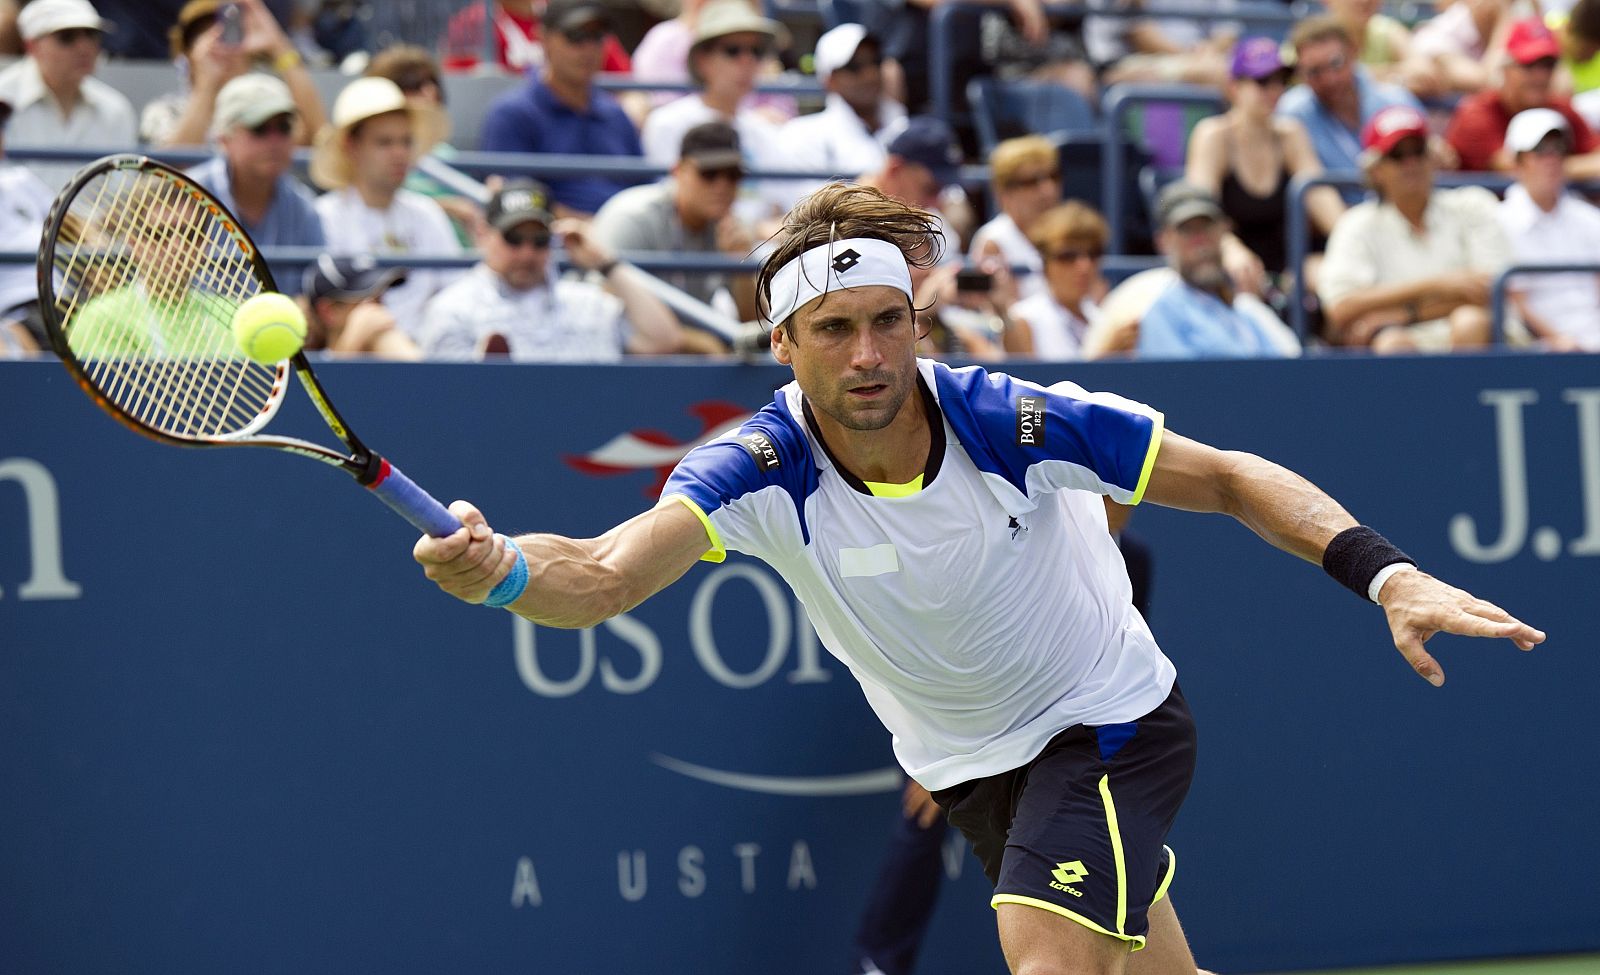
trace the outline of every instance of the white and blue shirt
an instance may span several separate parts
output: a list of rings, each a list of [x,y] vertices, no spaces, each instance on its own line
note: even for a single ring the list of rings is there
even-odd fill
[[[719,562],[728,549],[760,557],[781,574],[801,601],[826,648],[849,667],[893,738],[897,760],[924,787],[938,789],[1022,766],[1065,727],[1134,721],[1163,703],[1176,673],[1132,604],[1126,568],[1107,528],[1101,494],[1128,505],[1141,500],[1160,443],[1163,415],[1143,405],[1067,383],[1044,387],[976,367],[958,368],[919,359],[919,376],[933,426],[933,445],[920,487],[882,493],[836,465],[806,414],[810,407],[794,381],[737,431],[685,455],[664,488],[702,516],[713,547],[703,558]]]

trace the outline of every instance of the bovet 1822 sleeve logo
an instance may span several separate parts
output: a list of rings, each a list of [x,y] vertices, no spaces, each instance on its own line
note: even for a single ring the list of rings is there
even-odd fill
[[[1045,429],[1045,400],[1044,396],[1028,395],[1018,395],[1017,400],[1016,427],[1017,445],[1022,446],[1039,447],[1044,445]]]
[[[765,472],[778,468],[780,464],[780,458],[773,444],[767,436],[759,432],[753,432],[736,437],[757,463],[760,470]]]

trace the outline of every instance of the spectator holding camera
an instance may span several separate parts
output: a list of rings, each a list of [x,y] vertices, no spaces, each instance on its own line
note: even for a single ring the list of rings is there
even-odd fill
[[[1051,140],[1038,134],[1004,140],[996,145],[989,155],[990,181],[1000,212],[973,234],[969,248],[969,257],[979,262],[997,258],[1012,269],[1023,298],[1046,292],[1046,284],[1040,273],[1045,267],[1040,251],[1029,237],[1034,223],[1062,198],[1059,152]]]

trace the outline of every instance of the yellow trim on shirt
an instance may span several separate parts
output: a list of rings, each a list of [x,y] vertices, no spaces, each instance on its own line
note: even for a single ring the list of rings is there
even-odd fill
[[[700,560],[717,563],[723,562],[726,557],[726,548],[718,532],[707,516],[692,499],[681,493],[674,493],[666,497],[682,502],[700,521],[706,530],[711,547],[700,556]]]
[[[1152,473],[1156,457],[1160,447],[1164,430],[1164,416],[1158,413],[1153,418],[1153,429],[1150,442],[1137,485],[1131,499],[1127,502],[1130,506],[1139,504],[1142,500]]]
[[[905,497],[921,492],[923,485],[924,474],[918,474],[913,480],[902,484],[896,484],[881,482],[862,481],[874,497]]]
[[[1141,950],[1146,944],[1146,935],[1129,935],[1109,930],[1086,917],[1054,903],[1021,895],[997,894],[991,899],[991,907],[997,908],[1002,904],[1008,903],[1034,907],[1068,918],[1098,933],[1131,943],[1133,951]]]

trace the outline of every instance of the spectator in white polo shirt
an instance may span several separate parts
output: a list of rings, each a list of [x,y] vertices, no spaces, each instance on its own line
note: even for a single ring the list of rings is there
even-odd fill
[[[129,149],[135,147],[137,129],[135,111],[126,96],[93,77],[101,50],[101,38],[108,25],[87,0],[33,0],[18,14],[17,25],[28,55],[0,73],[0,95],[13,107],[8,136],[13,148],[33,147]],[[76,163],[35,164],[30,166],[53,191],[62,187],[79,167]]]
[[[814,60],[816,77],[827,93],[823,111],[791,119],[779,132],[777,142],[785,167],[855,177],[880,167],[886,158],[882,136],[889,127],[906,116],[905,107],[886,95],[881,43],[860,24],[846,23],[825,32],[816,42]],[[817,181],[794,181],[786,185],[791,204],[823,185]]]
[[[1510,241],[1514,264],[1591,262],[1600,259],[1600,210],[1567,190],[1565,163],[1573,148],[1570,128],[1563,115],[1547,107],[1523,111],[1511,119],[1504,146],[1513,155],[1517,180],[1499,206],[1498,217]],[[1518,275],[1511,279],[1508,295],[1525,327],[1549,348],[1564,351],[1600,351],[1600,275],[1589,273]]]
[[[387,78],[363,77],[348,84],[335,101],[331,123],[319,134],[310,167],[312,180],[331,191],[316,201],[329,252],[337,256],[388,254],[451,256],[463,253],[448,217],[435,201],[402,187],[414,162],[437,142],[445,124],[440,112],[425,104],[408,100],[400,88]],[[417,337],[423,304],[459,272],[412,268],[405,283],[390,289],[385,301],[404,331]]]
[[[680,351],[684,336],[675,316],[636,277],[640,272],[620,261],[585,232],[581,220],[554,221],[549,209],[549,191],[533,180],[514,180],[504,185],[486,204],[486,227],[478,236],[484,260],[440,293],[428,305],[420,343],[427,359],[464,361],[505,354],[515,361],[614,362],[627,353],[670,353]],[[606,286],[556,277],[550,251],[558,231],[567,256],[575,265],[600,275]]]
[[[29,169],[15,165],[0,165],[0,250],[32,251],[38,247],[53,194]],[[48,343],[39,309],[37,277],[33,263],[0,264],[0,358],[47,348]],[[3,153],[5,128],[11,113],[11,105],[0,98],[0,157]]]

